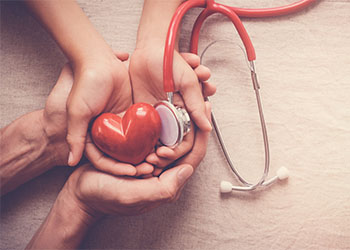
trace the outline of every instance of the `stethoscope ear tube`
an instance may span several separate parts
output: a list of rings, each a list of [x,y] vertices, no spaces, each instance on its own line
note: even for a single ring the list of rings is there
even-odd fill
[[[163,77],[164,91],[168,93],[171,92],[175,92],[175,88],[173,78],[173,56],[174,54],[176,37],[179,27],[181,21],[186,12],[192,8],[199,7],[205,7],[206,0],[192,0],[190,1],[186,1],[181,4],[176,11],[173,16],[168,29],[165,46],[164,52],[163,63]]]

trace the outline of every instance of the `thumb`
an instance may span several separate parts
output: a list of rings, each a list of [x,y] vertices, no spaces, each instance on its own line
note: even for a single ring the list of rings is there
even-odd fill
[[[91,113],[86,106],[81,103],[77,104],[76,99],[67,102],[68,119],[67,134],[66,140],[69,146],[69,150],[68,165],[70,166],[74,166],[78,164],[83,154],[86,138],[88,128],[88,124],[92,116]]]
[[[180,189],[184,186],[187,181],[192,175],[194,171],[193,167],[192,166],[188,164],[184,164],[183,167],[178,170],[176,176],[177,174],[177,184]]]
[[[174,81],[177,88],[183,98],[186,108],[191,118],[194,122],[198,128],[204,131],[211,131],[211,125],[206,115],[206,111],[203,97],[198,78],[192,68],[180,57],[180,59],[174,62]]]
[[[189,164],[182,164],[178,166],[177,166],[162,173],[160,177],[159,176],[159,181],[161,182],[163,187],[167,190],[168,197],[167,198],[171,200],[175,200],[175,199],[180,196],[178,195],[185,184],[192,175],[194,171],[193,167]]]

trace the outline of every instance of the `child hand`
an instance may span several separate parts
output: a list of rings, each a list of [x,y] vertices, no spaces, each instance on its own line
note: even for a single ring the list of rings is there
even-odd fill
[[[88,127],[90,120],[103,112],[109,111],[110,112],[119,113],[127,109],[132,104],[131,93],[131,89],[127,67],[113,54],[107,54],[89,58],[82,63],[73,67],[74,73],[74,83],[67,101],[68,128],[67,139],[70,149],[68,164],[72,166],[76,165],[82,156],[85,145]],[[122,60],[126,60],[128,55],[123,53],[118,55]]]
[[[174,80],[176,88],[180,93],[175,93],[174,98],[174,103],[179,106],[186,107],[192,119],[200,129],[207,131],[206,122],[210,124],[204,113],[203,117],[200,111],[203,106],[205,111],[204,99],[203,96],[209,96],[214,94],[216,90],[215,86],[207,82],[210,76],[210,72],[208,68],[200,64],[200,60],[198,56],[190,53],[179,53],[175,51],[174,56]],[[132,82],[134,102],[147,102],[153,104],[161,100],[166,99],[166,94],[163,89],[163,76],[162,72],[163,58],[163,50],[161,46],[154,45],[143,48],[136,49],[132,56],[129,69]],[[159,147],[155,152],[150,154],[145,160],[159,168],[163,168],[190,151],[193,145],[194,133],[192,124],[192,130],[189,134],[185,136],[183,142],[174,149],[167,147]],[[156,173],[161,172],[158,169]],[[196,122],[199,122],[199,126]]]
[[[69,64],[66,64],[62,70],[55,86],[51,92],[47,100],[43,115],[42,123],[48,140],[50,141],[50,144],[55,145],[56,150],[54,153],[57,159],[57,164],[64,165],[67,163],[67,157],[69,149],[68,145],[66,142],[65,137],[67,133],[67,118],[66,101],[73,85],[74,78],[72,69]],[[122,175],[137,176],[152,173],[153,168],[150,164],[144,163],[136,167],[129,164],[119,162],[107,157],[100,151],[96,147],[91,141],[90,136],[88,135],[85,149],[85,153],[87,157],[94,165],[97,169],[116,175]],[[120,106],[113,106],[110,112],[120,112]],[[117,56],[122,59],[124,54],[119,54],[118,52]]]

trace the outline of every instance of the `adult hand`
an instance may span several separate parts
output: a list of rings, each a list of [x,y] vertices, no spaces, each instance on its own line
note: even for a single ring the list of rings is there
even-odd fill
[[[205,154],[209,136],[209,132],[196,129],[194,144],[192,151],[176,163],[176,166],[164,172],[158,177],[153,177],[145,179],[139,179],[128,177],[114,176],[97,170],[91,166],[87,165],[82,166],[75,170],[69,178],[57,198],[54,205],[45,221],[36,233],[27,247],[35,249],[40,248],[60,248],[65,249],[78,248],[81,241],[91,225],[99,218],[105,214],[132,215],[143,213],[164,203],[174,201],[178,199],[185,184]],[[210,116],[210,104],[206,103],[206,112],[208,119]]]
[[[68,146],[65,139],[66,133],[66,101],[73,82],[73,78],[68,65],[65,65],[55,86],[49,96],[44,109],[31,112],[20,117],[5,127],[0,130],[0,186],[1,194],[4,194],[16,188],[24,183],[45,172],[55,166],[67,164]]]
[[[187,155],[176,163],[176,166],[163,172],[159,177],[153,177],[145,179],[139,179],[128,177],[114,176],[107,173],[103,173],[88,165],[83,166],[77,169],[70,177],[63,189],[68,196],[78,204],[77,206],[81,208],[91,216],[98,216],[102,214],[115,214],[130,215],[139,214],[158,206],[163,203],[176,200],[180,196],[180,191],[186,182],[205,155],[209,134],[210,133],[202,130],[196,129],[194,143],[192,151]],[[210,118],[210,106],[207,102],[206,117]]]
[[[56,150],[54,151],[56,155],[57,161],[57,165],[67,165],[68,151],[68,145],[65,139],[67,131],[67,119],[66,104],[67,98],[69,94],[73,84],[73,74],[70,65],[66,64],[62,69],[57,81],[54,87],[50,93],[47,99],[43,113],[42,122],[43,127],[46,136],[50,144],[55,146]]]

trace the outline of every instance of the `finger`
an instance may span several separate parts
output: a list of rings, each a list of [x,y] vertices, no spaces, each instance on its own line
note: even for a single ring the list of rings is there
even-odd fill
[[[57,81],[57,82],[55,86],[64,84],[68,85],[67,87],[70,91],[72,84],[73,86],[73,72],[69,63],[66,63],[62,69]]]
[[[137,172],[136,171],[136,176],[140,176],[152,174],[153,170],[154,172],[154,167],[150,164],[146,162],[144,162],[140,164],[135,167]]]
[[[176,163],[181,164],[189,164],[194,167],[197,167],[202,159],[203,159],[205,155],[210,133],[207,131],[200,130],[196,130],[196,133],[193,147],[190,153]],[[210,120],[211,112],[211,106],[209,102],[205,102],[206,108],[206,115]]]
[[[198,127],[200,129],[206,131],[211,131],[212,127],[209,121],[205,115],[205,111],[204,98],[200,89],[198,82],[183,82],[181,89],[180,87],[180,92],[183,97],[185,102],[186,108],[190,116]]]
[[[69,64],[67,62],[62,69],[57,81],[50,94],[50,97],[53,97],[48,99],[46,103],[46,106],[50,106],[50,104],[55,105],[58,103],[61,103],[62,100],[64,106],[66,102],[73,85],[73,73],[71,68]],[[63,100],[60,99],[64,96]]]
[[[172,201],[177,200],[181,192],[181,191],[185,184],[189,179],[192,175],[194,171],[194,169],[191,165],[187,164],[182,164],[174,168],[168,170],[164,172],[160,175],[159,180],[164,188],[162,189],[167,191],[167,193],[168,201]]]
[[[78,163],[82,156],[85,145],[85,143],[88,126],[91,116],[89,111],[82,111],[86,108],[72,100],[70,103],[69,99],[73,99],[69,97],[67,104],[67,108],[68,116],[67,118],[68,122],[67,131],[67,135],[66,139],[70,149],[68,161],[68,166],[74,166]]]
[[[194,139],[194,126],[192,123],[192,128],[189,133],[185,136],[183,141],[180,144],[173,148],[165,147],[166,146],[160,147],[156,150],[156,152],[157,156],[161,158],[170,160],[171,161],[178,159],[189,152],[191,149],[193,145]],[[156,165],[159,167],[164,167],[169,164],[171,163],[169,162],[160,163]]]
[[[128,60],[129,57],[129,53],[125,52],[115,51],[114,52],[115,55],[119,60],[124,61]]]
[[[158,178],[157,177],[153,177],[145,179],[129,179],[132,183],[133,197],[130,197],[130,201],[133,202],[138,201],[136,202],[144,201],[148,203],[158,202],[163,201],[173,201],[177,197],[179,192],[193,173],[193,167],[188,164],[182,164],[166,171]]]
[[[202,82],[202,89],[204,97],[212,96],[213,95],[216,93],[216,89],[217,90],[215,85],[209,82]]]
[[[185,53],[180,53],[180,54],[185,61],[193,68],[195,68],[199,66],[200,64],[200,57],[197,55],[192,53],[188,53],[184,52]]]
[[[95,167],[96,168],[104,172],[119,176],[124,175],[130,176],[134,176],[137,174],[137,170],[133,165],[125,163],[118,162],[113,159],[106,156],[93,144],[89,136],[88,138],[85,151],[86,152],[86,156],[89,160]]]
[[[145,158],[145,161],[153,165],[157,165],[159,162],[159,158],[155,152],[151,153]]]
[[[158,168],[163,168],[171,163],[175,160],[176,160],[176,157],[174,155],[174,160],[167,158],[160,157],[155,153],[153,153],[146,157],[146,162],[147,162]]]
[[[200,81],[206,81],[210,78],[211,74],[210,70],[209,68],[205,66],[200,64],[200,58],[198,55],[191,53],[181,53],[181,55],[186,62],[193,68],[197,76]]]
[[[154,175],[152,174],[148,174],[140,176],[141,177],[144,179],[146,179],[154,177]]]
[[[163,173],[159,178],[155,177],[150,177],[145,179],[129,178],[118,178],[105,174],[104,176],[106,185],[104,187],[114,191],[110,193],[109,200],[115,200],[120,203],[121,202],[126,205],[144,204],[145,208],[157,206],[164,202],[173,200],[177,197],[179,192],[193,172],[193,167],[187,164],[183,164]],[[123,186],[122,190],[120,184],[122,180]]]
[[[210,78],[211,74],[210,69],[207,67],[203,65],[200,65],[194,69],[195,72],[199,80],[199,81],[203,82],[201,81],[206,81]]]
[[[212,108],[211,103],[208,101],[205,102],[206,115],[209,121],[212,122],[211,118],[211,114]]]
[[[211,125],[207,118],[205,114],[205,110],[204,99],[197,77],[193,70],[181,59],[179,60],[174,60],[174,78],[175,86],[182,96],[185,103],[186,108],[189,114],[193,120],[199,128],[205,131],[211,131]],[[179,56],[178,54],[175,55]]]
[[[175,160],[176,158],[176,154],[175,149],[178,147],[174,148],[170,148],[165,146],[161,146],[163,147],[159,147],[156,151],[157,156],[170,159]],[[181,144],[179,146],[183,144],[181,142]]]
[[[153,176],[157,177],[162,173],[164,169],[162,168],[155,168],[152,174]]]
[[[193,128],[185,137],[184,139],[179,145],[174,148],[172,148],[164,146],[159,147],[157,150],[146,157],[146,161],[155,166],[159,168],[163,168],[167,166],[184,155],[188,153],[191,149],[193,145],[194,135]]]

